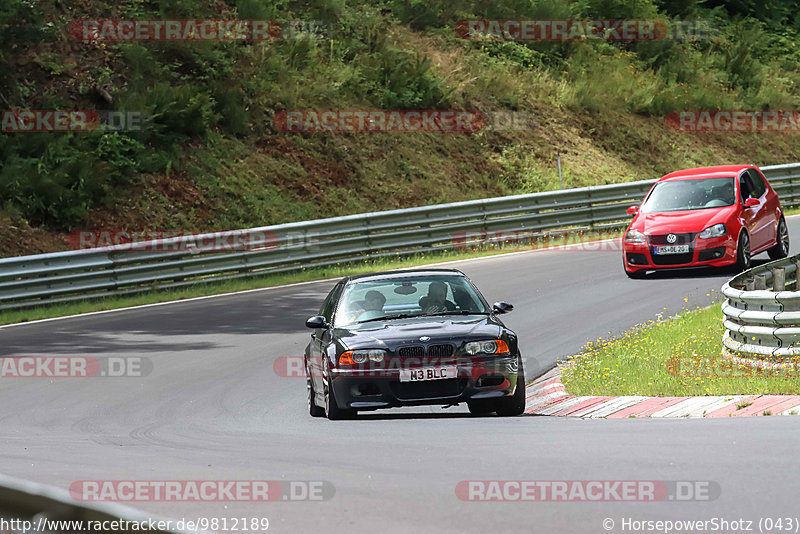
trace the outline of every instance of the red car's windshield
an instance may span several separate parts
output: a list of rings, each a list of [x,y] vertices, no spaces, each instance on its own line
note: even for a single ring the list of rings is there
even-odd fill
[[[716,208],[732,205],[735,201],[735,183],[733,177],[725,178],[693,179],[689,180],[667,181],[658,183],[642,205],[641,211],[647,213]]]

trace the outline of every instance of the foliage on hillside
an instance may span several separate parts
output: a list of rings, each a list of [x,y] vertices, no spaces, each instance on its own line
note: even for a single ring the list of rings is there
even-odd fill
[[[688,134],[668,130],[662,117],[671,111],[689,109],[798,109],[800,102],[800,15],[792,0],[577,0],[569,2],[554,0],[384,0],[375,2],[259,0],[87,0],[77,1],[5,0],[0,7],[0,93],[3,109],[95,109],[145,112],[152,120],[142,132],[113,131],[0,134],[0,224],[43,229],[49,234],[80,228],[227,229],[356,212],[557,188],[556,153],[565,161],[565,187],[654,177],[678,167],[736,161],[764,164],[800,160],[796,136],[789,134]],[[525,112],[535,116],[535,126],[525,130],[458,134],[424,133],[365,134],[277,133],[271,125],[275,111],[291,109],[433,109]],[[470,42],[455,37],[455,23],[466,18],[617,18],[703,20],[713,28],[710,38],[629,43],[589,42]],[[66,33],[70,20],[90,18],[233,18],[323,22],[325,39],[308,32],[269,42],[79,42]],[[21,243],[3,251],[24,252],[28,245]]]

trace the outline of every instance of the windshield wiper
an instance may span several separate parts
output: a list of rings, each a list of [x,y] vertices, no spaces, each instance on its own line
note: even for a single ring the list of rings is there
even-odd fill
[[[419,317],[425,316],[420,314],[399,314],[397,315],[385,316],[357,321],[358,324],[362,323],[394,319],[399,319]]]
[[[425,316],[436,316],[457,315],[489,315],[489,312],[480,312],[468,310],[453,310],[449,311],[441,312],[425,314]]]

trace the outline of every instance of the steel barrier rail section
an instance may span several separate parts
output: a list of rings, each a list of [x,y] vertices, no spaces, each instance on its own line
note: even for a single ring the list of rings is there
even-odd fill
[[[800,355],[800,291],[787,291],[786,287],[797,288],[797,276],[800,254],[770,262],[745,271],[735,276],[723,286],[722,293],[726,298],[722,306],[724,328],[723,344],[726,349],[745,356],[771,357],[777,360]],[[774,287],[774,273],[776,268],[783,268],[784,287]],[[752,289],[755,279],[760,277],[766,289]]]
[[[268,226],[228,232],[220,232],[89,249],[0,259],[0,311],[115,295],[120,295],[327,266],[369,258],[396,257],[471,246],[482,242],[482,236],[493,233],[532,237],[545,236],[551,231],[619,228],[627,224],[626,207],[639,202],[656,180],[641,181],[502,197],[361,214]],[[786,207],[800,205],[800,163],[762,167]],[[260,245],[250,250],[218,250],[214,245],[232,236],[245,243]]]
[[[117,525],[130,527],[112,530],[115,532],[140,533],[147,530],[130,524],[149,525],[151,521],[156,522],[156,529],[149,532],[180,533],[196,532],[188,530],[178,530],[174,528],[158,530],[158,521],[163,521],[162,526],[167,526],[166,519],[150,516],[117,503],[105,502],[94,503],[77,501],[72,498],[69,491],[14,478],[0,474],[0,520],[16,520],[19,526],[23,520],[31,522],[32,526],[29,532],[36,532],[40,520],[45,525],[44,521],[57,522],[82,522],[85,528],[88,521],[101,522],[125,521]],[[179,522],[174,520],[169,524],[178,526]],[[19,527],[18,532],[24,531]]]

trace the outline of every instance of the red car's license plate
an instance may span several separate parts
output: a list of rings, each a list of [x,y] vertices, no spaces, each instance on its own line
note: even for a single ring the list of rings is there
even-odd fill
[[[662,246],[654,247],[654,254],[658,255],[675,254],[681,254],[689,252],[689,245],[668,245],[666,246]]]

